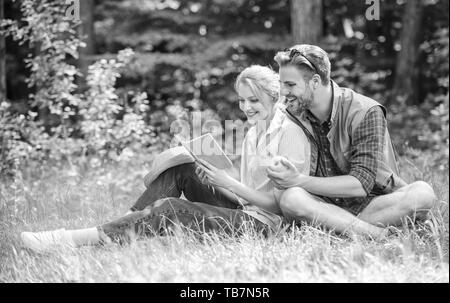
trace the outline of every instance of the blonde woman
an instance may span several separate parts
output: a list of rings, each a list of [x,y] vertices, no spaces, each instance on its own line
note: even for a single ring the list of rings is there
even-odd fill
[[[68,230],[62,229],[37,233],[25,232],[21,234],[24,245],[32,250],[43,251],[63,245],[73,247],[102,243],[131,234],[150,235],[157,233],[164,234],[168,226],[174,223],[204,231],[220,231],[231,232],[239,230],[245,222],[252,222],[257,230],[266,231],[275,229],[283,221],[277,199],[280,194],[268,177],[266,170],[280,156],[289,160],[297,169],[305,174],[309,173],[310,150],[308,140],[300,127],[286,117],[283,111],[283,106],[279,101],[280,86],[278,74],[267,67],[255,65],[245,69],[237,78],[234,86],[239,98],[239,107],[245,114],[251,126],[243,142],[240,172],[240,179],[235,179],[227,171],[218,169],[206,162],[186,163],[169,168],[157,176],[148,186],[146,190],[130,209],[131,213],[123,217],[96,227],[78,230]],[[186,199],[180,199],[182,193]]]

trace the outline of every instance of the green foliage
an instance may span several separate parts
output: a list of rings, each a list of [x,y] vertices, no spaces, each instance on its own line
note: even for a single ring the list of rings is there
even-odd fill
[[[28,86],[35,89],[35,93],[31,95],[32,105],[47,109],[53,114],[65,120],[74,115],[73,106],[78,105],[78,98],[73,94],[77,87],[74,81],[79,72],[75,66],[68,63],[67,58],[78,59],[78,49],[85,45],[78,37],[76,28],[78,24],[75,19],[66,17],[64,3],[57,1],[45,0],[41,1],[21,0],[22,22],[14,21],[7,21],[2,26],[6,34],[11,36],[22,44],[26,43],[29,48],[35,51],[24,61],[31,75],[26,79]]]
[[[448,28],[438,29],[431,40],[423,43],[421,47],[426,55],[426,59],[427,65],[423,72],[428,79],[428,84],[430,91],[427,95],[423,104],[418,107],[413,107],[402,104],[391,107],[393,120],[393,124],[397,129],[396,133],[401,138],[409,138],[402,144],[398,145],[402,147],[403,151],[413,157],[417,152],[413,149],[428,150],[435,156],[433,158],[434,166],[441,171],[448,171],[449,167],[449,60],[449,49]]]
[[[48,160],[59,162],[66,160],[81,164],[86,161],[86,155],[96,157],[98,163],[109,160],[120,161],[133,156],[135,152],[140,152],[146,147],[159,148],[160,141],[155,135],[152,127],[147,125],[146,120],[149,104],[146,93],[128,93],[136,95],[129,100],[122,100],[115,88],[116,82],[120,75],[119,71],[133,60],[134,52],[129,49],[121,51],[116,58],[108,60],[104,59],[100,60],[89,67],[87,79],[87,90],[83,93],[76,93],[75,77],[80,75],[76,67],[68,63],[68,58],[77,59],[79,48],[85,46],[76,36],[76,22],[65,17],[64,5],[58,2],[47,0],[38,3],[26,0],[21,2],[24,24],[10,20],[2,22],[1,27],[4,33],[35,50],[25,62],[31,73],[27,80],[29,86],[34,88],[36,92],[29,97],[34,102],[26,114],[10,113],[8,102],[3,103],[0,108],[1,176],[13,176],[22,163],[43,163]],[[50,127],[45,128],[49,117],[57,117]]]
[[[71,140],[65,141],[71,134],[71,120],[76,114],[75,110],[79,103],[79,96],[74,93],[76,89],[75,78],[79,73],[76,67],[69,63],[68,59],[74,60],[78,58],[78,49],[85,45],[78,37],[76,29],[78,24],[74,19],[66,17],[64,3],[48,0],[38,1],[25,0],[20,2],[22,17],[20,21],[6,20],[0,24],[0,28],[5,35],[11,37],[21,45],[28,47],[29,51],[25,64],[29,71],[29,75],[26,79],[29,88],[33,89],[34,93],[29,96],[31,105],[26,114],[6,114],[6,108],[1,109],[4,113],[0,118],[1,124],[12,126],[9,131],[3,132],[2,137],[5,142],[2,153],[3,170],[10,173],[14,172],[21,160],[41,161],[54,158],[59,160],[65,152],[64,147],[71,143]],[[50,132],[46,132],[44,128],[48,128],[52,127]]]
[[[147,125],[145,118],[149,108],[149,104],[146,93],[138,93],[133,96],[128,104],[123,104],[114,88],[117,78],[120,77],[119,70],[129,63],[134,53],[128,49],[118,53],[117,59],[101,60],[90,66],[87,79],[88,89],[84,94],[78,95],[77,117],[79,118],[79,123],[68,129],[62,124],[54,128],[51,134],[46,133],[39,123],[31,119],[36,113],[31,112],[27,115],[13,115],[8,112],[8,103],[4,103],[0,111],[0,122],[2,126],[0,136],[2,144],[0,150],[2,175],[14,175],[20,163],[25,163],[49,160],[60,162],[67,159],[72,163],[83,164],[87,159],[88,154],[97,166],[106,161],[122,161],[134,157],[136,152],[141,152],[146,147],[153,149],[161,149],[162,138],[157,138],[153,127]],[[67,136],[68,132],[72,134],[77,133],[77,136]]]
[[[27,128],[25,116],[13,117],[8,111],[9,104],[3,102],[0,106],[0,175],[7,175],[11,176],[18,169],[19,163],[19,159],[26,157],[32,149],[30,145],[22,139],[21,131]]]
[[[119,52],[117,59],[107,60],[103,59],[90,66],[88,71],[87,82],[89,88],[79,106],[79,114],[83,117],[81,123],[81,130],[84,147],[89,154],[96,154],[102,158],[114,159],[118,157],[125,148],[129,151],[127,155],[132,156],[131,152],[135,146],[134,152],[141,151],[143,147],[153,145],[157,143],[152,126],[147,126],[145,116],[149,108],[149,103],[146,93],[140,93],[135,95],[131,100],[131,104],[120,104],[120,100],[115,89],[116,82],[120,75],[119,70],[123,68],[130,63],[134,55],[133,50],[127,49]]]
[[[76,22],[65,19],[59,2],[49,0],[36,2],[20,1],[24,18],[20,22],[7,21],[2,27],[22,43],[21,47],[12,45],[13,52],[29,47],[29,84],[34,92],[32,101],[41,108],[20,105],[13,100],[10,112],[18,109],[33,126],[32,138],[42,138],[31,143],[34,150],[38,146],[48,151],[41,153],[55,160],[85,161],[82,156],[95,156],[102,160],[119,159],[122,153],[141,148],[166,146],[172,121],[186,115],[186,110],[198,110],[221,119],[245,119],[237,106],[233,83],[236,76],[242,69],[251,64],[271,65],[276,69],[273,57],[276,51],[291,45],[290,30],[290,15],[288,1],[258,0],[221,1],[217,0],[162,1],[108,0],[96,1],[95,24],[98,55],[88,59],[95,62],[88,71],[86,92],[76,86],[80,76],[73,64],[82,43],[76,35]],[[332,59],[332,77],[340,84],[372,97],[388,107],[391,131],[400,153],[420,154],[417,150],[426,150],[435,152],[437,166],[448,162],[448,125],[448,14],[445,9],[447,1],[426,1],[423,32],[420,89],[423,102],[420,107],[412,107],[399,103],[391,94],[398,45],[401,31],[404,2],[382,1],[382,20],[368,22],[364,15],[368,5],[358,0],[324,0],[325,11],[325,38],[321,43]],[[112,55],[125,48],[133,48],[137,53],[124,61]],[[344,30],[344,24],[350,25],[352,31]],[[44,125],[46,132],[39,133]]]

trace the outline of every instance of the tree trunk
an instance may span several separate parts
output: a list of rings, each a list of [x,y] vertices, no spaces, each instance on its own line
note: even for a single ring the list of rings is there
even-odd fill
[[[406,104],[419,104],[419,87],[418,83],[419,77],[419,72],[418,61],[420,53],[419,48],[421,40],[421,31],[423,11],[423,5],[421,0],[408,0],[405,9],[403,17],[403,26],[400,39],[401,49],[397,56],[395,80],[393,92],[400,102],[406,102]]]
[[[322,0],[291,0],[291,28],[294,44],[317,44],[323,36],[323,5]]]
[[[95,43],[94,17],[95,5],[95,0],[81,0],[80,3],[80,15],[82,23],[81,34],[86,36],[85,42],[87,43],[86,48],[83,49],[84,53],[88,55],[94,55],[96,50]]]
[[[4,35],[1,35],[0,38],[0,102],[6,99],[7,97],[6,76],[6,46],[5,39]],[[4,0],[0,0],[0,20],[4,20]]]
[[[80,49],[80,53],[79,66],[81,71],[85,76],[87,73],[87,69],[89,65],[90,61],[90,57],[96,53],[95,37],[94,22],[95,0],[80,0],[80,17],[82,22],[79,33],[83,40],[86,44],[86,47]],[[80,85],[84,85],[84,81],[81,81]]]

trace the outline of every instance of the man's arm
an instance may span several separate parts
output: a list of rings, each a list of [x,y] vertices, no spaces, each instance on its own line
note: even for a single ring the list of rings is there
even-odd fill
[[[296,170],[285,161],[283,164],[288,168],[283,172],[269,171],[269,177],[281,187],[287,188],[292,187],[301,187],[309,192],[313,194],[331,197],[363,197],[368,195],[371,191],[375,183],[378,162],[382,159],[383,148],[387,122],[380,107],[376,106],[369,110],[365,117],[353,134],[353,144],[351,150],[351,157],[350,161],[351,167],[348,175],[329,177],[313,177],[299,174]]]
[[[360,181],[354,177],[350,175],[337,176],[331,177],[315,177],[302,175],[298,175],[296,187],[301,187],[309,192],[313,194],[318,195],[329,197],[363,197],[367,195]]]
[[[300,187],[313,194],[330,197],[359,197],[366,196],[366,193],[360,181],[352,176],[348,175],[329,177],[314,177],[301,174],[288,160],[282,160],[282,163],[287,170],[280,171],[275,171],[270,168],[268,170],[268,177],[280,188],[284,189],[292,187]]]

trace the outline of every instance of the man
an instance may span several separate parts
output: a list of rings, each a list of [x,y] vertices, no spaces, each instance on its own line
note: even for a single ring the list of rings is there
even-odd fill
[[[284,167],[281,171],[271,166],[268,170],[269,178],[281,189],[287,189],[280,198],[280,207],[285,217],[295,220],[315,221],[338,232],[363,234],[375,238],[386,236],[388,226],[400,224],[403,219],[409,216],[420,217],[431,209],[435,200],[434,190],[427,183],[420,181],[408,185],[399,177],[394,152],[387,128],[385,108],[377,102],[346,88],[342,88],[330,79],[331,66],[327,53],[319,47],[311,45],[297,45],[287,50],[278,52],[275,59],[280,68],[281,95],[285,98],[288,116],[300,126],[308,136],[311,146],[311,168],[309,176],[300,174],[289,161],[283,160]]]

